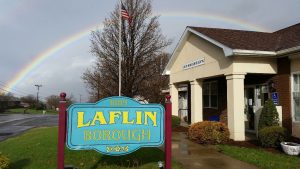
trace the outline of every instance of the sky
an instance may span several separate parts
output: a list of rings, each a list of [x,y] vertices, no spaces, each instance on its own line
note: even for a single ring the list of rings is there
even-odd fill
[[[62,91],[74,97],[78,101],[88,101],[88,94],[86,86],[81,78],[86,69],[91,68],[96,58],[90,52],[90,32],[97,29],[101,30],[104,19],[108,17],[110,13],[118,2],[118,0],[23,0],[0,0],[0,92],[9,91],[19,98],[31,94],[36,95],[37,89],[35,85],[43,85],[40,89],[40,96],[43,100],[46,96],[57,95]],[[257,31],[272,32],[300,22],[300,14],[299,12],[300,0],[228,0],[224,1],[216,0],[152,0],[153,10],[153,16],[158,15],[162,32],[168,39],[172,39],[173,43],[164,51],[172,53],[187,25],[188,26],[211,27]]]

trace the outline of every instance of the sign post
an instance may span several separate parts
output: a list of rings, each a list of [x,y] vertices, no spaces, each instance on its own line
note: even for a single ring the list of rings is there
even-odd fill
[[[58,146],[57,163],[57,168],[60,169],[64,169],[64,149],[65,145],[66,131],[66,93],[61,92],[63,93],[60,94],[59,111],[59,120],[58,137]]]
[[[65,92],[60,94],[61,99],[59,105],[59,120],[58,143],[57,166],[58,169],[64,169],[64,152],[65,142],[69,149],[76,150],[95,150],[103,154],[117,156],[128,154],[133,152],[142,147],[160,147],[166,140],[166,152],[166,168],[171,169],[171,108],[170,97],[167,98],[166,106],[167,112],[165,116],[165,110],[163,106],[159,104],[143,104],[137,101],[127,97],[119,96],[110,97],[103,99],[96,103],[77,103],[73,104],[66,109],[66,96]]]
[[[165,125],[165,130],[166,134],[165,139],[165,168],[167,169],[171,169],[171,161],[172,153],[171,149],[172,139],[172,104],[170,100],[172,96],[168,95],[166,97],[166,108]]]

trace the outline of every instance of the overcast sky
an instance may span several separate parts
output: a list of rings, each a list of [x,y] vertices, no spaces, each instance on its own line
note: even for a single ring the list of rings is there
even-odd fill
[[[82,101],[87,101],[88,95],[85,85],[81,79],[82,73],[88,68],[92,66],[95,57],[89,53],[90,40],[89,30],[93,30],[96,25],[100,25],[112,10],[118,1],[116,0],[0,0],[0,89],[10,90],[17,96],[21,96],[29,94],[36,94],[35,84],[42,84],[43,86],[40,90],[41,97],[45,97],[65,91],[68,95],[72,94],[79,102],[79,96],[82,95]],[[162,31],[164,35],[173,40],[173,44],[165,50],[168,52],[172,52],[178,41],[186,26],[217,27],[221,28],[238,29],[258,31],[266,31],[271,32],[300,22],[300,14],[299,12],[300,0],[228,0],[224,1],[216,0],[153,0],[153,11],[154,15],[160,15],[160,22]],[[7,88],[7,84],[29,64],[37,57],[80,32],[87,32],[86,34],[57,50],[34,68],[12,89]]]

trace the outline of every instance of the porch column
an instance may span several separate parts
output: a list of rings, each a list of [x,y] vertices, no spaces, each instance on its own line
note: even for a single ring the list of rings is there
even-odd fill
[[[203,99],[202,92],[202,81],[198,80],[195,80],[190,82],[191,88],[191,122],[192,124],[200,121],[203,121],[203,105],[202,97]]]
[[[171,84],[169,85],[171,98],[172,106],[172,115],[179,116],[178,111],[178,89],[176,85],[175,84]]]
[[[227,80],[227,108],[228,122],[228,126],[230,134],[230,138],[236,141],[244,141],[245,139],[244,108],[244,85],[245,73],[235,73],[233,74],[227,74],[225,75]]]

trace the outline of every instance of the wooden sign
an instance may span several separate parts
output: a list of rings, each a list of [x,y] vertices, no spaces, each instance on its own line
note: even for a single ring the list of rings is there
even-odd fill
[[[67,121],[67,147],[73,150],[88,150],[93,149],[103,154],[118,156],[128,154],[142,147],[157,147],[164,143],[164,116],[164,107],[158,104],[142,104],[130,98],[126,97],[115,96],[103,99],[96,103],[77,103],[72,105],[68,108]]]

